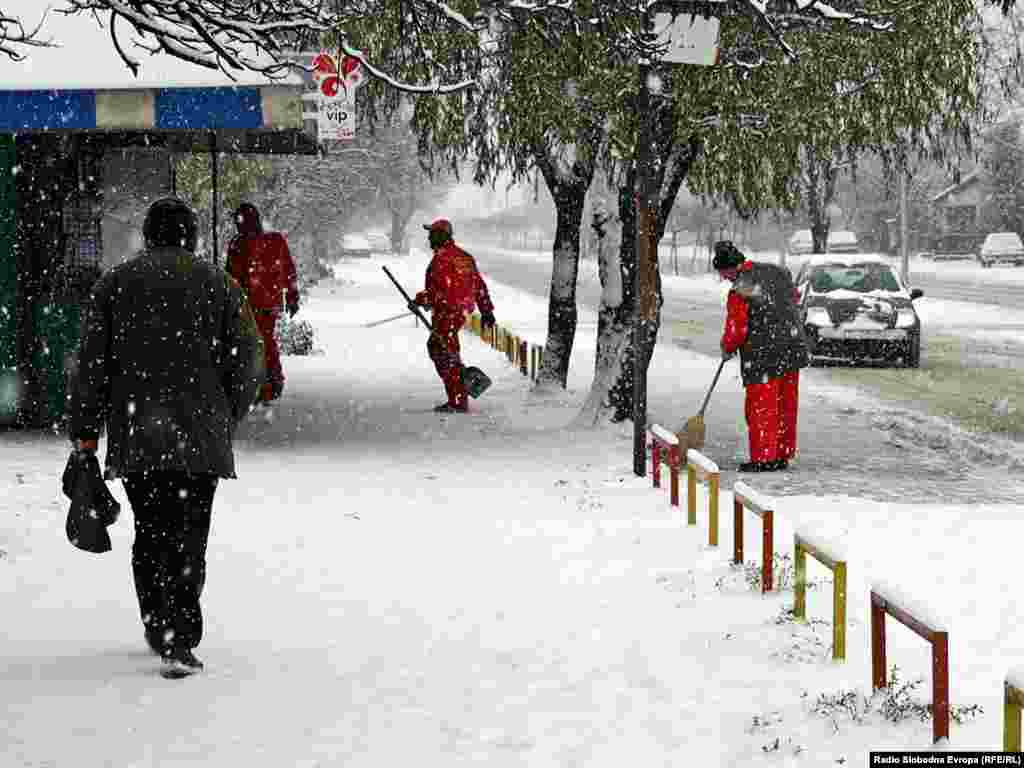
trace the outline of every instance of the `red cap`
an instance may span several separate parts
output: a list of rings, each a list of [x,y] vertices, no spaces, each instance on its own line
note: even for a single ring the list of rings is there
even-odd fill
[[[446,219],[438,219],[427,225],[423,225],[424,229],[429,231],[438,230],[445,232],[449,237],[453,236],[453,231],[451,223]]]

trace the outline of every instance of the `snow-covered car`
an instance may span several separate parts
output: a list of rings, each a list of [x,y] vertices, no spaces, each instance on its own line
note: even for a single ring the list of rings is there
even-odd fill
[[[392,251],[391,242],[390,238],[385,234],[377,232],[368,232],[365,236],[373,252],[388,254]]]
[[[357,234],[347,234],[342,237],[341,246],[342,257],[367,258],[371,256],[372,250],[370,243],[365,236]]]
[[[831,254],[844,253],[857,253],[860,251],[859,242],[855,232],[847,230],[837,230],[829,232],[827,243],[827,252]]]
[[[921,323],[912,303],[924,295],[920,289],[908,290],[890,264],[881,257],[859,254],[851,259],[831,255],[814,257],[801,267],[794,281],[800,294],[799,309],[813,359],[880,360],[893,361],[900,358],[907,367],[918,367],[920,363]]]
[[[1019,235],[1013,232],[988,233],[978,253],[978,260],[982,267],[990,267],[994,264],[1001,263],[1010,263],[1020,266],[1024,265],[1024,246]]]
[[[811,232],[809,229],[796,230],[788,241],[788,254],[792,256],[809,254],[813,252],[813,240]]]

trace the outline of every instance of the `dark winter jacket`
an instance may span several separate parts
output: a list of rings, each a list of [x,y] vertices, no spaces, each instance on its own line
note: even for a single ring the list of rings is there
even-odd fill
[[[69,434],[72,439],[96,439],[105,427],[107,432],[106,476],[110,478],[153,470],[173,470],[235,478],[232,433],[248,412],[264,373],[262,342],[250,309],[237,282],[219,268],[195,260],[192,254],[178,248],[160,248],[111,269],[96,282],[83,323],[82,338],[69,386]]]
[[[728,298],[728,313],[725,332],[722,340],[725,351],[732,352],[739,350],[741,359],[741,374],[744,385],[757,384],[807,366],[809,362],[807,341],[797,310],[794,285],[788,271],[775,265],[753,262],[743,262]]]

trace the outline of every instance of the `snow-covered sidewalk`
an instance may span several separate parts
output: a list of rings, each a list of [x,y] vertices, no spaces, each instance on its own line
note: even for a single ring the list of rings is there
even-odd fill
[[[111,486],[125,510],[112,532],[114,551],[98,557],[76,551],[64,539],[65,502],[58,485],[68,446],[61,438],[23,434],[0,435],[0,611],[6,629],[0,651],[0,765],[68,768],[216,766],[539,766],[865,764],[869,749],[928,748],[931,724],[814,714],[818,696],[871,688],[867,585],[885,578],[950,620],[951,703],[982,706],[985,713],[952,730],[952,749],[997,748],[1001,738],[1002,676],[1024,661],[1024,627],[1017,556],[1024,529],[1022,506],[889,505],[846,497],[778,497],[775,547],[785,588],[795,526],[818,525],[819,536],[839,539],[850,552],[847,663],[830,662],[831,598],[827,570],[810,560],[809,626],[785,620],[794,597],[788,588],[763,598],[729,562],[732,538],[731,487],[722,488],[720,547],[707,547],[706,491],[700,488],[696,528],[649,481],[632,475],[631,424],[569,432],[593,371],[593,318],[582,317],[567,391],[538,397],[502,356],[466,332],[463,357],[491,374],[495,384],[466,417],[439,417],[429,411],[443,393],[425,353],[425,330],[406,319],[369,329],[362,324],[394,314],[403,306],[376,260],[344,265],[337,280],[319,285],[303,314],[315,326],[321,355],[286,359],[287,390],[273,420],[251,419],[238,433],[238,481],[223,481],[215,503],[205,603],[204,675],[181,682],[164,681],[144,646],[130,582],[131,513],[119,483]],[[650,385],[697,402],[715,361],[668,347],[655,357]],[[492,284],[500,324],[540,343],[547,311],[541,302]],[[928,701],[931,669],[923,641],[890,621],[888,655],[903,679],[925,678],[917,693]],[[409,289],[421,281],[425,254],[385,261]],[[749,515],[745,527],[746,560],[760,562],[760,525]]]

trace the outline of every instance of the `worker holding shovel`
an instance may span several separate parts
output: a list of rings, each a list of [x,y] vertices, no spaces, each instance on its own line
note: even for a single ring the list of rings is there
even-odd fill
[[[408,307],[415,312],[420,307],[431,309],[433,313],[431,332],[427,346],[429,356],[445,386],[447,400],[433,409],[440,413],[465,413],[469,409],[458,335],[469,313],[478,305],[481,313],[481,327],[486,328],[493,327],[495,323],[492,304],[487,287],[472,256],[457,246],[452,238],[453,232],[451,223],[443,218],[423,227],[428,231],[433,257],[426,271],[425,289],[417,294]]]
[[[734,283],[727,300],[727,317],[721,343],[723,358],[729,358],[739,351],[742,379],[746,392],[745,413],[749,435],[750,461],[740,464],[739,471],[760,472],[787,469],[789,460],[796,454],[799,369],[809,364],[808,346],[795,301],[795,288],[787,270],[776,265],[749,261],[729,240],[715,243],[713,266],[723,278]]]

